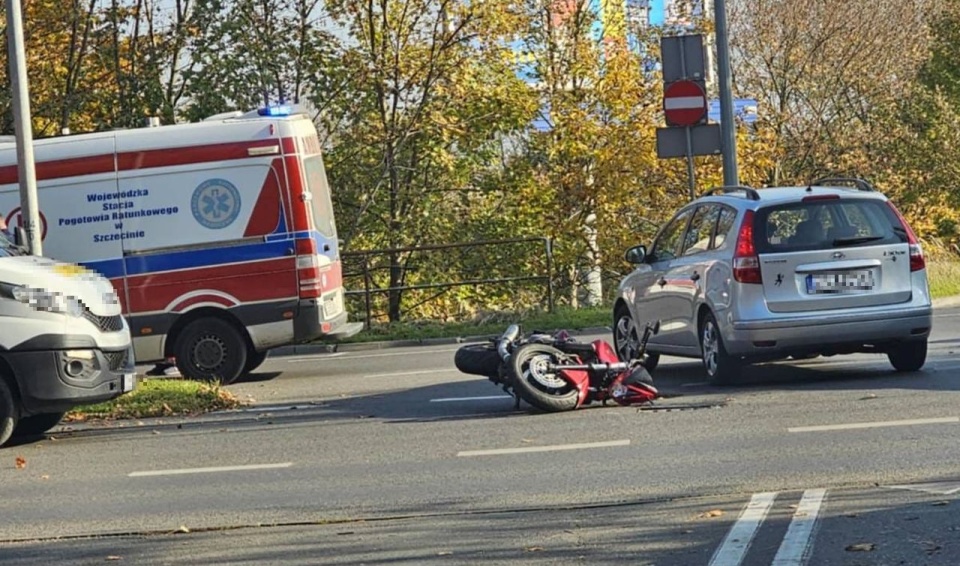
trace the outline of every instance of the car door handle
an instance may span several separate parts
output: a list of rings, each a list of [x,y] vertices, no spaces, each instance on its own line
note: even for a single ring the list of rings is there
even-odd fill
[[[698,272],[694,272],[690,277],[691,280],[694,281],[698,281],[701,277]]]
[[[665,279],[666,278],[661,277],[657,283],[661,287],[665,286],[667,282]]]

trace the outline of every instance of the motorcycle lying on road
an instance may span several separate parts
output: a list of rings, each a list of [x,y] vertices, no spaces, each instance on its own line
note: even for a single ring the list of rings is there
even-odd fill
[[[619,405],[633,405],[651,403],[660,396],[643,361],[648,339],[659,331],[659,321],[645,328],[635,359],[620,361],[613,347],[603,339],[588,343],[578,342],[565,331],[549,334],[535,332],[522,337],[520,325],[511,324],[501,336],[486,343],[465,345],[457,350],[454,360],[457,368],[463,373],[485,376],[513,396],[518,408],[521,400],[543,411],[554,412],[573,410],[594,402],[608,403],[609,399]]]

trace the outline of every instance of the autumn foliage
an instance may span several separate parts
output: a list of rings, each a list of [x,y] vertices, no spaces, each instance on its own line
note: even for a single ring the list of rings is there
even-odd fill
[[[322,135],[344,252],[526,237],[548,237],[558,304],[604,303],[624,270],[623,249],[652,239],[658,225],[688,199],[685,162],[656,157],[655,128],[662,126],[662,80],[657,69],[660,29],[645,25],[616,2],[535,0],[28,0],[24,2],[33,123],[37,137],[141,125],[151,115],[167,123],[196,120],[220,112],[278,102],[297,103],[309,111]],[[905,0],[897,3],[861,0],[728,0],[736,95],[758,99],[758,120],[738,128],[739,181],[755,186],[805,182],[825,174],[863,176],[896,200],[932,252],[945,255],[960,241],[960,118],[960,2],[956,0]],[[374,296],[375,313],[381,318],[465,318],[485,310],[542,307],[546,300],[542,282],[401,290],[435,282],[545,275],[545,248],[537,243],[430,252],[397,251],[348,260],[348,276],[366,270],[374,288],[395,290]],[[721,184],[721,162],[717,156],[696,159],[697,191]],[[0,88],[0,129],[13,134],[8,90]],[[362,288],[363,278],[347,279],[348,288]],[[712,32],[709,19],[694,31]]]

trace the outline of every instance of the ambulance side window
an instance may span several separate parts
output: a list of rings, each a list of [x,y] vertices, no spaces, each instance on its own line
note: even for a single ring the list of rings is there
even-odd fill
[[[337,236],[331,197],[322,158],[319,154],[305,159],[304,163],[308,188],[312,195],[312,208],[317,230],[326,236],[331,237]]]

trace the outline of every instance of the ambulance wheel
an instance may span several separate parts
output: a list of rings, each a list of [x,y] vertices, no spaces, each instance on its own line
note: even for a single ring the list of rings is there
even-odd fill
[[[0,376],[0,447],[10,439],[17,425],[18,419],[18,413],[16,401],[10,388],[2,376]]]
[[[224,385],[234,382],[241,374],[247,364],[248,352],[246,342],[238,330],[229,322],[216,318],[203,318],[190,323],[179,335],[174,347],[177,366],[183,376],[190,379],[206,381],[218,381]]]
[[[266,359],[269,351],[257,352],[253,350],[248,350],[247,361],[242,371],[241,375],[246,375],[258,368]]]

